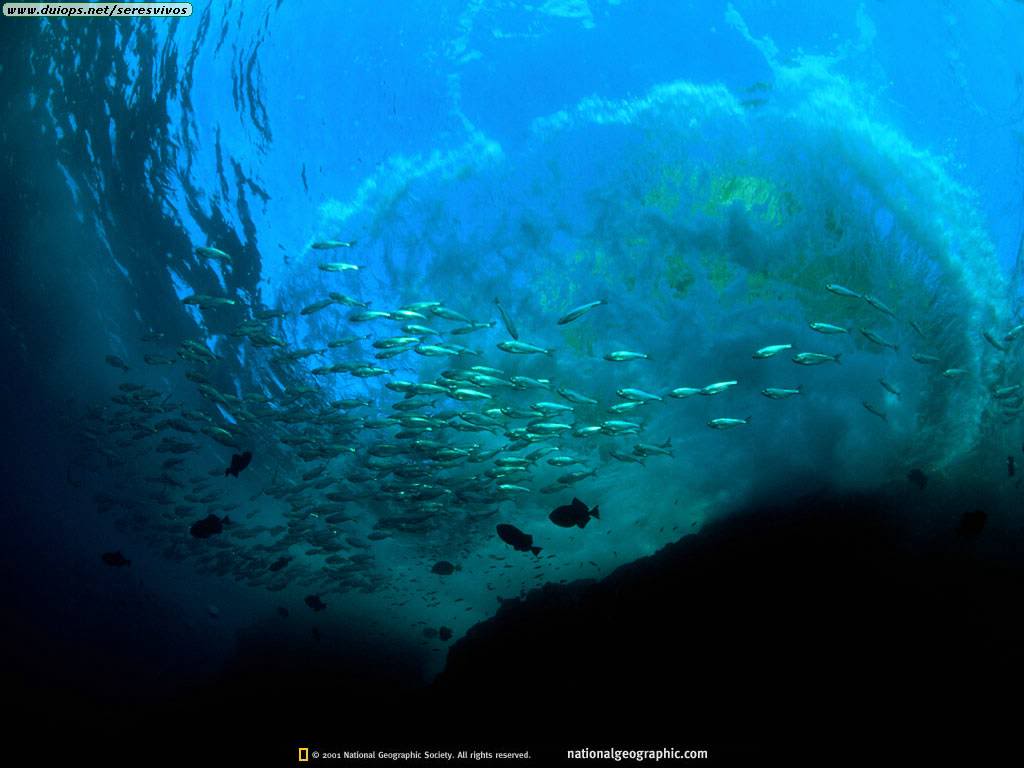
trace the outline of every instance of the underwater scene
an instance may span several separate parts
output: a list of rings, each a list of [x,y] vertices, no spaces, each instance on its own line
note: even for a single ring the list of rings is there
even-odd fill
[[[140,760],[289,766],[298,762],[704,762],[751,765],[879,751],[886,732],[916,761],[937,738],[963,737],[977,765],[1003,732],[994,718],[976,740],[971,724],[995,689],[1021,682],[1024,438],[1024,4],[1011,0],[738,0],[205,1],[137,4],[134,17],[86,18],[66,4],[5,4],[0,23],[0,151],[4,229],[0,305],[3,328],[5,687],[33,744],[94,756],[138,739]],[[905,712],[931,709],[930,740],[910,737]]]

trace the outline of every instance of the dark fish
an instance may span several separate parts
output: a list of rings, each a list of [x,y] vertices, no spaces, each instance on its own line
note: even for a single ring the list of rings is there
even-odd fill
[[[431,570],[432,573],[444,576],[451,575],[457,570],[461,570],[461,566],[457,566],[447,561],[442,560],[435,563]]]
[[[105,359],[108,365],[119,369],[125,372],[130,370],[126,363],[119,357],[114,355],[107,355]]]
[[[327,604],[323,603],[319,595],[309,595],[304,598],[304,602],[315,612],[318,612],[327,608]]]
[[[237,478],[240,472],[246,468],[250,463],[252,459],[252,452],[246,451],[240,454],[233,454],[230,465],[224,472],[224,476],[232,475]]]
[[[959,536],[966,538],[973,538],[979,535],[984,529],[987,519],[987,513],[981,510],[976,511],[963,514],[957,532]]]
[[[907,480],[916,486],[923,491],[927,484],[928,479],[924,472],[920,468],[916,468],[907,473]]]
[[[279,571],[285,567],[290,562],[291,558],[290,556],[282,556],[276,560],[269,566],[269,570],[274,572]]]
[[[191,535],[197,538],[208,538],[213,535],[221,533],[225,524],[230,524],[230,520],[228,516],[219,519],[216,515],[210,514],[205,518],[193,524],[190,528]]]
[[[549,519],[558,526],[567,528],[575,526],[583,529],[592,517],[600,519],[599,510],[597,506],[589,510],[586,504],[574,497],[571,504],[558,507],[549,515]]]
[[[494,302],[498,309],[506,329],[510,336],[515,340],[519,340],[519,334],[513,322],[506,312],[504,308],[500,303],[499,299],[495,298]]]
[[[126,559],[120,551],[104,553],[101,556],[103,562],[109,566],[120,567],[130,565],[130,560]]]
[[[541,552],[541,548],[532,546],[533,542],[533,536],[523,532],[514,526],[509,524],[499,524],[496,528],[497,533],[501,539],[518,551],[532,551],[536,556]]]
[[[1007,457],[1007,464],[1008,476],[1013,477],[1015,474],[1015,460],[1012,455]]]
[[[446,642],[452,638],[453,634],[453,630],[450,628],[445,626],[441,626],[438,631],[438,636],[440,640]]]
[[[278,615],[282,618],[286,618],[289,616],[289,612],[287,608],[282,606],[278,606],[277,611]]]

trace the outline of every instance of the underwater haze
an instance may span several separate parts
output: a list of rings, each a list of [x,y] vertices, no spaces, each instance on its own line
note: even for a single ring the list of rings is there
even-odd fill
[[[399,687],[426,685],[443,670],[449,648],[508,603],[546,585],[602,578],[746,507],[782,503],[822,490],[901,497],[911,537],[958,526],[960,512],[985,509],[987,548],[1018,526],[1024,380],[1024,59],[1024,4],[1007,0],[960,2],[650,2],[639,0],[403,3],[200,0],[186,19],[0,19],[4,241],[0,289],[7,438],[4,568],[15,635],[7,656],[21,684],[111,700],[171,696],[212,681],[252,646],[311,656],[344,649]]]

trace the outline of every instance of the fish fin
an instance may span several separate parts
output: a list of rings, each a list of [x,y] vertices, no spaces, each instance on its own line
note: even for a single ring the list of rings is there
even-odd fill
[[[229,516],[225,515],[222,519],[222,523],[225,524],[232,524],[231,520],[230,520]]]
[[[592,509],[591,509],[589,514],[593,517],[600,520],[599,507],[600,506],[596,506]]]
[[[580,529],[584,529],[589,521],[590,520],[589,516],[580,519],[577,525]]]
[[[751,419],[752,421],[752,416],[749,416],[744,419],[745,424],[746,423],[750,423]]]
[[[224,476],[228,476],[231,472],[231,468],[229,467],[227,468],[226,468],[224,472]]]
[[[834,357],[834,361],[838,364],[840,364],[840,360],[842,353],[837,353]]]
[[[539,554],[542,550],[542,548],[533,546],[535,547],[530,547],[530,551],[532,551],[535,556],[538,556]]]

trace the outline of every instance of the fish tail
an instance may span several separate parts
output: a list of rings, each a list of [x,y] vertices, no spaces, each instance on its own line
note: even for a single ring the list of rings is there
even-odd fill
[[[539,554],[542,550],[542,548],[534,546],[530,548],[530,552],[531,550],[535,556],[538,556]]]
[[[595,506],[595,507],[591,509],[589,514],[593,517],[600,520],[599,506]]]
[[[838,364],[840,364],[840,360],[842,353],[837,353],[834,357],[834,361]]]

